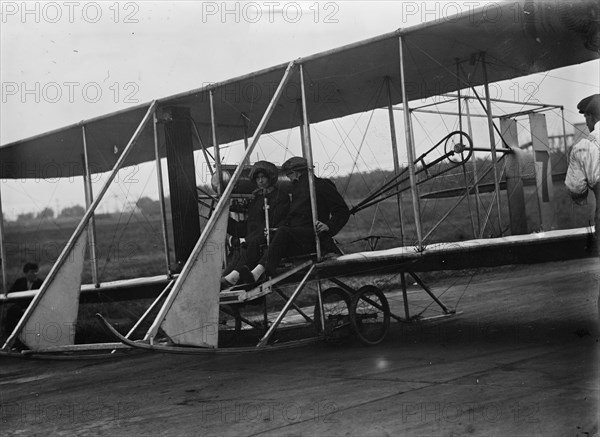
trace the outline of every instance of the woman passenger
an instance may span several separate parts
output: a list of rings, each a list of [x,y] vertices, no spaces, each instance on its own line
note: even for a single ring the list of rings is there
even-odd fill
[[[269,230],[272,234],[289,212],[290,200],[288,195],[280,190],[277,183],[278,179],[278,168],[269,161],[257,161],[253,166],[250,172],[250,178],[257,186],[253,193],[253,197],[249,205],[247,219],[243,221],[237,221],[231,218],[229,219],[227,233],[235,237],[245,238],[247,247],[236,263],[232,271],[225,276],[221,278],[221,288],[226,289],[235,285],[239,282],[244,283],[254,282],[250,269],[254,268],[260,259],[267,244],[267,236],[265,210],[268,206]]]

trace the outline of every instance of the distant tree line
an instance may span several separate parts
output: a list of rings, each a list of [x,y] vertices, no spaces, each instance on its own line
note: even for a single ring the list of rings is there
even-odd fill
[[[26,222],[36,220],[50,220],[55,218],[60,219],[68,219],[81,218],[85,214],[85,210],[82,206],[78,205],[74,205],[74,206],[63,208],[59,214],[55,216],[55,212],[52,208],[48,207],[45,208],[41,211],[36,214],[30,212],[18,214],[16,221],[19,222]]]
[[[331,178],[341,193],[349,200],[359,200],[364,198],[376,189],[394,178],[394,172],[387,170],[375,170],[371,172],[365,172]],[[469,160],[465,166],[456,166],[443,174],[443,175],[420,184],[420,193],[426,193],[432,191],[463,187],[465,175],[470,182],[474,180],[472,164]],[[19,214],[16,222],[24,222],[36,220],[67,219],[75,219],[83,217],[85,210],[81,205],[74,205],[61,210],[57,216],[52,208],[47,207],[35,215],[33,212]],[[142,197],[136,201],[136,211],[146,216],[160,216],[160,202],[147,197]],[[565,172],[567,164],[565,154],[559,153],[550,153],[553,173]],[[416,180],[421,181],[429,175],[440,173],[447,169],[450,164],[446,161],[418,174]],[[477,174],[480,175],[491,166],[490,160],[476,159]],[[403,168],[403,174],[399,179],[405,181],[400,185],[400,189],[405,189],[409,187],[408,172]],[[493,182],[493,174],[490,170],[479,182],[483,184]],[[170,199],[165,197],[165,208],[168,215],[170,214]],[[202,185],[201,189],[205,192],[212,192],[212,188]],[[96,213],[97,217],[102,215]]]

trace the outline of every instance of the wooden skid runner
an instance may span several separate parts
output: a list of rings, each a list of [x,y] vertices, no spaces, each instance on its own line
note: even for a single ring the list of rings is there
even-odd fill
[[[196,354],[219,353],[230,353],[255,352],[277,350],[292,348],[311,344],[319,340],[317,337],[304,339],[276,345],[269,345],[262,347],[217,348],[201,347],[192,346],[188,347],[166,345],[160,344],[153,344],[143,341],[134,341],[125,337],[121,334],[100,314],[95,315],[109,331],[114,336],[125,345],[134,348],[158,352],[163,352],[181,354]]]

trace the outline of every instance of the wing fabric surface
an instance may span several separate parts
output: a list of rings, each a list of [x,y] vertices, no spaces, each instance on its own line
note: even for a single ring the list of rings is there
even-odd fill
[[[598,59],[598,26],[593,17],[600,16],[600,6],[593,0],[567,2],[554,1],[538,2],[524,1],[495,3],[451,17],[400,30],[346,46],[300,59],[308,82],[307,93],[310,121],[314,123],[387,106],[387,95],[376,96],[386,77],[391,80],[392,100],[394,104],[401,103],[399,62],[399,36],[404,40],[406,57],[406,86],[409,100],[421,99],[484,83],[481,68],[465,82],[458,82],[456,75],[457,61],[467,71],[471,71],[471,62],[485,52],[489,82],[496,82]],[[111,168],[147,110],[148,103],[9,144],[0,147],[0,177],[9,179],[70,177],[82,175],[83,143],[81,125],[86,127],[91,173],[106,172]],[[158,100],[159,107],[180,106],[189,108],[204,145],[211,147],[209,90],[213,90],[219,142],[224,145],[244,138],[244,119],[248,119],[248,135],[252,135],[261,116],[265,112],[288,63],[215,84]],[[300,94],[299,74],[295,73],[291,78],[274,114],[265,129],[268,134],[300,125],[298,102]],[[128,159],[126,166],[154,160],[152,131],[148,129],[138,140],[142,143]],[[200,143],[194,138],[194,149],[200,149]],[[164,157],[165,149],[161,143],[160,152]]]

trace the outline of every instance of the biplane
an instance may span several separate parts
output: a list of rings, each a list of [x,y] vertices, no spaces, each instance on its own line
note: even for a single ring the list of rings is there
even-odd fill
[[[82,176],[88,208],[38,291],[3,294],[2,305],[29,300],[28,306],[2,346],[3,353],[26,355],[145,349],[181,353],[240,351],[241,347],[225,347],[223,340],[227,334],[240,335],[246,326],[261,331],[258,340],[243,350],[268,350],[320,339],[335,340],[353,331],[366,344],[376,344],[384,338],[391,319],[406,322],[419,319],[411,315],[407,289],[408,277],[422,288],[446,317],[455,314],[420,278],[417,272],[539,262],[591,255],[586,249],[589,229],[552,230],[553,188],[544,111],[562,109],[556,105],[520,103],[521,110],[494,116],[488,85],[493,83],[599,59],[600,44],[597,1],[585,0],[569,2],[509,2],[496,4],[493,18],[488,8],[405,29],[164,98],[5,145],[0,148],[1,179],[35,178],[51,163],[69,163],[67,177]],[[409,244],[377,250],[378,234],[364,237],[372,250],[325,257],[316,238],[316,252],[284,264],[278,274],[253,287],[220,291],[220,280],[226,257],[226,232],[231,203],[241,193],[253,152],[264,135],[295,129],[300,131],[301,154],[309,161],[309,178],[315,177],[313,131],[317,124],[372,110],[388,111],[390,128],[389,142],[394,158],[394,176],[351,208],[354,213],[410,192],[414,233]],[[155,161],[157,168],[167,272],[157,276],[101,283],[93,273],[94,283],[81,285],[87,246],[94,247],[94,215],[120,168]],[[498,234],[485,239],[481,223],[469,241],[427,243],[431,231],[422,229],[420,184],[455,170],[463,170],[477,152],[491,155],[492,166],[450,193],[460,200],[476,196],[484,175],[491,179],[493,198],[484,214],[486,222],[495,209]],[[99,316],[115,338],[115,343],[73,344],[80,300],[97,292],[154,297],[154,301],[131,331],[124,335]],[[422,154],[416,155],[413,116],[431,107],[413,103],[442,95],[446,104],[454,105],[458,126]],[[351,275],[380,275],[389,272],[400,274],[404,315],[393,314],[385,293],[374,284],[356,286],[344,279]],[[543,232],[528,233],[523,191],[525,176],[534,177]],[[214,193],[198,190],[194,165],[196,152],[200,150],[215,177]],[[469,101],[481,107],[489,138],[475,141],[469,130],[471,115],[462,108]],[[527,116],[533,133],[530,159],[519,147],[517,117]],[[161,159],[167,162],[173,233],[172,242],[168,238]],[[290,310],[310,333],[306,338],[284,341]],[[397,113],[402,113],[408,164],[401,167],[395,123]],[[238,166],[222,164],[221,151],[235,143],[245,147]],[[263,306],[263,321],[250,320],[239,311],[256,303]],[[309,285],[315,288],[313,310],[296,304]],[[92,193],[91,174],[108,173],[105,183],[97,193]],[[264,301],[272,294],[283,299],[270,319]],[[502,224],[502,189],[507,193],[509,225]],[[201,228],[198,203],[208,204],[209,216]],[[143,319],[149,326],[140,339],[133,336]],[[232,324],[222,326],[219,312],[228,314]],[[49,325],[58,329],[58,335],[42,335]],[[314,188],[311,184],[312,214],[316,217]],[[169,245],[174,244],[175,260],[169,260]],[[95,268],[93,252],[90,256],[92,272]]]

